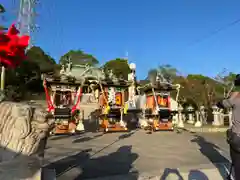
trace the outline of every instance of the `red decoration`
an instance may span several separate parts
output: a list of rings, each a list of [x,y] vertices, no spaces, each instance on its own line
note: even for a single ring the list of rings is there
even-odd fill
[[[47,81],[45,80],[44,79],[43,84],[46,97],[46,99],[48,106],[48,112],[50,112],[54,111],[54,106],[48,91],[47,85]]]
[[[0,63],[7,67],[12,68],[13,68],[17,67],[20,63],[26,59],[26,56],[25,51],[29,44],[30,37],[28,36],[19,36],[19,30],[15,27],[14,23],[13,25],[11,25],[7,32],[1,31],[0,32]]]

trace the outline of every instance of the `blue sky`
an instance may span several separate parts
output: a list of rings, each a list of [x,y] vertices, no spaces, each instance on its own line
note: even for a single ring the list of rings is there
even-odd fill
[[[234,0],[150,0],[71,0],[67,1],[61,0],[41,0],[41,3],[37,9],[39,15],[36,19],[37,23],[40,27],[40,30],[34,34],[35,44],[41,47],[58,61],[61,55],[72,49],[81,49],[94,55],[102,64],[107,61],[119,57],[124,57],[127,50],[129,54],[129,61],[133,62],[137,64],[137,74],[139,78],[144,78],[150,68],[156,67],[161,64],[170,64],[178,69],[184,74],[189,73],[202,73],[206,75],[213,76],[224,68],[229,71],[240,72],[240,23],[230,27],[200,42],[193,44],[192,43],[207,36],[216,30],[240,18],[240,0]],[[14,6],[11,0],[3,0],[3,4],[11,10],[8,14],[9,19],[15,19],[16,17],[12,11]]]

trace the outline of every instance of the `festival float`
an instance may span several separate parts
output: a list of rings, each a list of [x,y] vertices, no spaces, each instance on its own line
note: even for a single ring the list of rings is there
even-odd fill
[[[113,77],[113,75],[110,75],[110,77],[105,79],[100,82],[99,83],[96,88],[98,88],[100,93],[99,100],[100,113],[99,118],[100,130],[102,130],[106,132],[113,131],[126,131],[128,130],[126,121],[124,121],[124,108],[127,96],[126,95],[127,89],[128,91],[129,84],[127,81],[119,79],[119,80]]]
[[[99,130],[106,132],[127,131],[131,130],[132,128],[136,128],[137,124],[136,118],[136,114],[142,110],[136,108],[134,99],[135,93],[135,68],[132,68],[133,64],[129,65],[132,72],[129,75],[128,81],[120,78],[116,78],[113,74],[111,70],[109,71],[108,76],[101,80],[99,82],[95,87],[100,92],[99,99],[99,108],[100,106],[98,119],[99,125]],[[132,120],[135,119],[135,121]]]
[[[127,80],[116,78],[111,70],[107,73],[100,68],[88,66],[89,65],[72,65],[71,75],[82,82],[81,87],[82,88],[81,103],[88,103],[89,95],[91,94],[85,94],[87,89],[91,89],[91,91],[97,105],[96,109],[93,108],[90,116],[94,115],[88,123],[92,124],[96,129],[98,131],[110,132],[117,131],[128,131],[130,123],[132,126],[131,120],[133,116],[136,112],[136,107],[133,106],[134,102],[132,101],[134,96],[134,80],[132,76]],[[141,111],[139,108],[139,112]]]
[[[80,103],[82,92],[82,86],[84,83],[83,79],[80,80],[75,77],[71,75],[71,63],[67,63],[67,69],[64,65],[59,75],[53,74],[47,74],[43,75],[43,84],[45,92],[48,109],[47,110],[54,120],[55,124],[51,134],[74,134],[80,131],[84,131],[83,123],[80,119]]]
[[[152,79],[150,83],[141,88],[141,89],[144,93],[145,97],[145,108],[143,109],[143,113],[147,123],[147,126],[144,128],[151,131],[174,130],[173,122],[172,121],[173,115],[177,113],[177,111],[172,109],[171,104],[171,92],[175,91],[176,93],[176,101],[177,101],[179,93],[180,88],[180,84],[172,84],[168,82],[164,81],[161,80],[161,76],[158,74],[156,78],[157,79]]]

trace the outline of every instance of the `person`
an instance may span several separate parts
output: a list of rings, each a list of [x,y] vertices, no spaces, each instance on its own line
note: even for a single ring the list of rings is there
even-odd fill
[[[228,109],[232,108],[232,117],[231,122],[232,120],[232,124],[231,126],[227,132],[227,141],[230,147],[230,155],[232,162],[232,164],[236,180],[240,180],[240,92],[232,92],[229,98],[223,100],[217,104],[218,107],[222,109],[224,108],[228,108]]]

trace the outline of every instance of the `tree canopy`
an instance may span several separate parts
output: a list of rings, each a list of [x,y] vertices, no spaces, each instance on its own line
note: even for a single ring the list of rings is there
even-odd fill
[[[99,61],[93,56],[94,55],[88,54],[80,50],[71,50],[65,54],[61,57],[59,62],[61,65],[65,65],[70,59],[71,61],[74,65],[84,65],[88,64],[89,66],[93,66],[98,65]]]
[[[27,94],[34,92],[42,92],[43,90],[41,78],[41,73],[52,72],[54,71],[57,66],[57,65],[53,58],[48,55],[39,47],[33,46],[32,48],[27,51],[26,56],[27,54],[27,59],[21,63],[21,65],[15,69],[7,69],[6,74],[6,90],[8,98],[14,100],[23,98]]]
[[[148,72],[148,74],[146,79],[150,80],[152,78],[156,78],[157,74],[160,73],[166,81],[170,82],[177,76],[178,70],[170,65],[168,64],[163,64],[165,65],[160,65],[159,67],[151,69]]]
[[[2,18],[3,13],[5,13],[6,12],[4,7],[1,3],[0,5],[0,18]],[[5,30],[7,28],[3,27],[5,26],[0,23],[0,30]]]
[[[53,71],[56,66],[56,64],[55,60],[44,52],[40,47],[34,46],[32,48],[28,50],[26,54],[27,56],[27,61],[29,61],[33,63],[36,63],[39,67],[41,72],[46,72]]]
[[[130,69],[128,63],[128,61],[124,59],[119,58],[115,58],[117,59],[111,60],[107,62],[103,65],[103,69],[107,74],[110,69],[116,77],[119,78],[123,78],[127,80],[128,78],[128,74],[130,73]]]
[[[204,105],[209,107],[223,97],[227,87],[229,88],[234,80],[236,76],[236,74],[231,72],[225,76],[221,77],[221,80],[216,80],[216,78],[212,78],[205,76],[201,74],[188,74],[186,77],[181,75],[177,69],[169,65],[163,65],[154,69],[150,69],[148,73],[148,79],[153,76],[155,78],[158,72],[161,73],[164,78],[169,79],[174,83],[177,83],[181,85],[180,96],[180,101],[183,103],[189,103],[193,104],[197,106]]]

